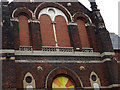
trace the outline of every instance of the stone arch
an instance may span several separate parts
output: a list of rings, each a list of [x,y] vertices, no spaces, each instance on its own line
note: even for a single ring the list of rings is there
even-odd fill
[[[83,13],[78,12],[74,14],[73,17],[74,22],[75,21],[79,18],[80,18],[86,23],[91,24],[92,22],[92,21],[88,15],[84,13]]]
[[[19,7],[21,8],[17,8],[13,11],[12,16],[12,18],[18,17],[19,15],[23,15],[27,17],[27,18],[31,18],[32,20],[33,16],[33,12],[30,10],[24,7]]]
[[[64,75],[68,76],[73,80],[75,87],[83,87],[83,86],[82,82],[77,74],[72,70],[66,67],[58,67],[54,69],[48,74],[48,75],[46,79],[45,86],[45,88],[52,88],[52,83],[55,77],[59,75]]]
[[[100,80],[97,74],[93,71],[92,71],[90,75],[90,79],[91,85],[93,88],[94,86],[93,87],[94,83],[97,83],[100,87],[101,85]],[[92,78],[93,74],[96,78],[96,80],[92,80]]]
[[[25,76],[24,77],[23,84],[23,88],[26,88],[28,86],[33,86],[31,87],[36,88],[35,81],[35,80],[30,72],[27,72]],[[31,78],[32,81],[30,83],[26,82],[26,78],[28,77],[32,77]]]
[[[39,5],[38,6],[35,10],[34,13],[35,17],[38,18],[39,13],[43,8],[50,7],[54,7],[60,9],[66,16],[69,22],[73,21],[72,20],[72,15],[71,14],[65,7],[58,3],[48,2],[44,2]]]
[[[63,16],[65,19],[67,23],[68,21],[68,20],[65,14],[59,9],[52,7],[48,7],[43,9],[42,9],[39,14],[38,16],[38,20],[39,19],[41,15],[45,14],[49,16],[51,19],[53,23],[55,21],[55,17],[59,16]],[[51,14],[49,11],[50,9],[52,12]]]

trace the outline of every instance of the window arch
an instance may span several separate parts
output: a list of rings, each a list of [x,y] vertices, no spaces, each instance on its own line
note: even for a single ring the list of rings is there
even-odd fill
[[[33,88],[36,88],[35,81],[35,80],[30,72],[28,72],[25,76],[23,82],[23,87],[27,89],[27,90],[31,89],[29,90],[33,90]]]
[[[54,46],[59,47],[57,46],[64,47],[68,47],[72,46],[70,44],[70,40],[67,27],[67,22],[68,22],[67,18],[64,13],[60,10],[56,8],[52,7],[46,7],[48,8],[44,8],[43,11],[42,9],[38,16],[39,20],[40,18],[41,33],[43,46]],[[46,15],[46,19],[45,17]],[[47,24],[47,28],[46,26]],[[46,36],[47,34],[47,38]],[[44,23],[45,22],[47,23]],[[51,37],[48,37],[49,36]]]
[[[96,73],[94,72],[92,72],[90,76],[90,79],[91,85],[94,89],[95,90],[100,90],[100,84],[101,86],[100,81],[100,80]]]
[[[30,46],[30,41],[29,32],[28,19],[25,15],[19,15],[18,19],[19,17],[19,36],[20,42],[20,46]]]

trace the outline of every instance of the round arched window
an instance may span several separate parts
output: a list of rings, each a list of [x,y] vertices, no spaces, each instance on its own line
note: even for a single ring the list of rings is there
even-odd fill
[[[55,88],[65,88],[63,89],[67,88],[67,90],[74,90],[75,87],[73,83],[68,77],[63,76],[59,76],[53,80],[52,86],[53,90]]]

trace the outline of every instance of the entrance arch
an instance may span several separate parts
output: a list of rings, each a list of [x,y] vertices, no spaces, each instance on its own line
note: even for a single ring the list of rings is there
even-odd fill
[[[69,83],[70,83],[72,87],[77,88],[78,87],[82,87],[83,89],[83,85],[78,75],[72,70],[66,67],[58,67],[54,69],[53,69],[48,75],[46,79],[45,88],[54,88],[54,87],[53,83],[57,82],[55,80],[59,81],[56,83],[60,83],[59,84],[63,81],[59,82],[60,78],[63,79],[62,78],[67,82],[69,79]],[[65,83],[63,84],[67,86],[68,85],[69,87],[69,85]],[[59,80],[56,79],[58,79],[59,77]]]

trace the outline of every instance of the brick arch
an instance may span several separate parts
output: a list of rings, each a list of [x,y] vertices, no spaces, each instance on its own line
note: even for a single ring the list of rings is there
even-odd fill
[[[54,7],[59,9],[65,14],[68,19],[68,21],[72,21],[72,16],[70,12],[63,6],[57,3],[47,2],[41,4],[35,9],[34,13],[36,18],[38,19],[39,12],[43,9],[49,7]]]
[[[80,39],[82,48],[90,48],[90,44],[87,32],[85,24],[88,23],[90,24],[91,23],[91,19],[90,21],[89,17],[87,17],[87,15],[80,13],[76,13],[73,18],[74,18],[74,21],[77,22],[78,26],[79,37]]]
[[[12,14],[12,18],[17,17],[19,17],[19,15],[23,15],[27,17],[28,18],[32,18],[33,16],[33,12],[30,10],[26,8],[18,8],[14,10]]]
[[[75,21],[78,19],[81,19],[82,20],[86,23],[90,23],[88,24],[92,23],[92,22],[89,16],[83,13],[78,13],[80,12],[76,13],[73,15],[74,22]]]
[[[52,83],[55,78],[56,77],[60,75],[64,75],[69,77],[67,78],[71,78],[71,79],[74,83],[75,87],[83,87],[83,86],[82,82],[77,74],[72,70],[65,67],[58,67],[54,69],[48,74],[48,75],[46,79],[45,86],[45,88],[52,88]]]

